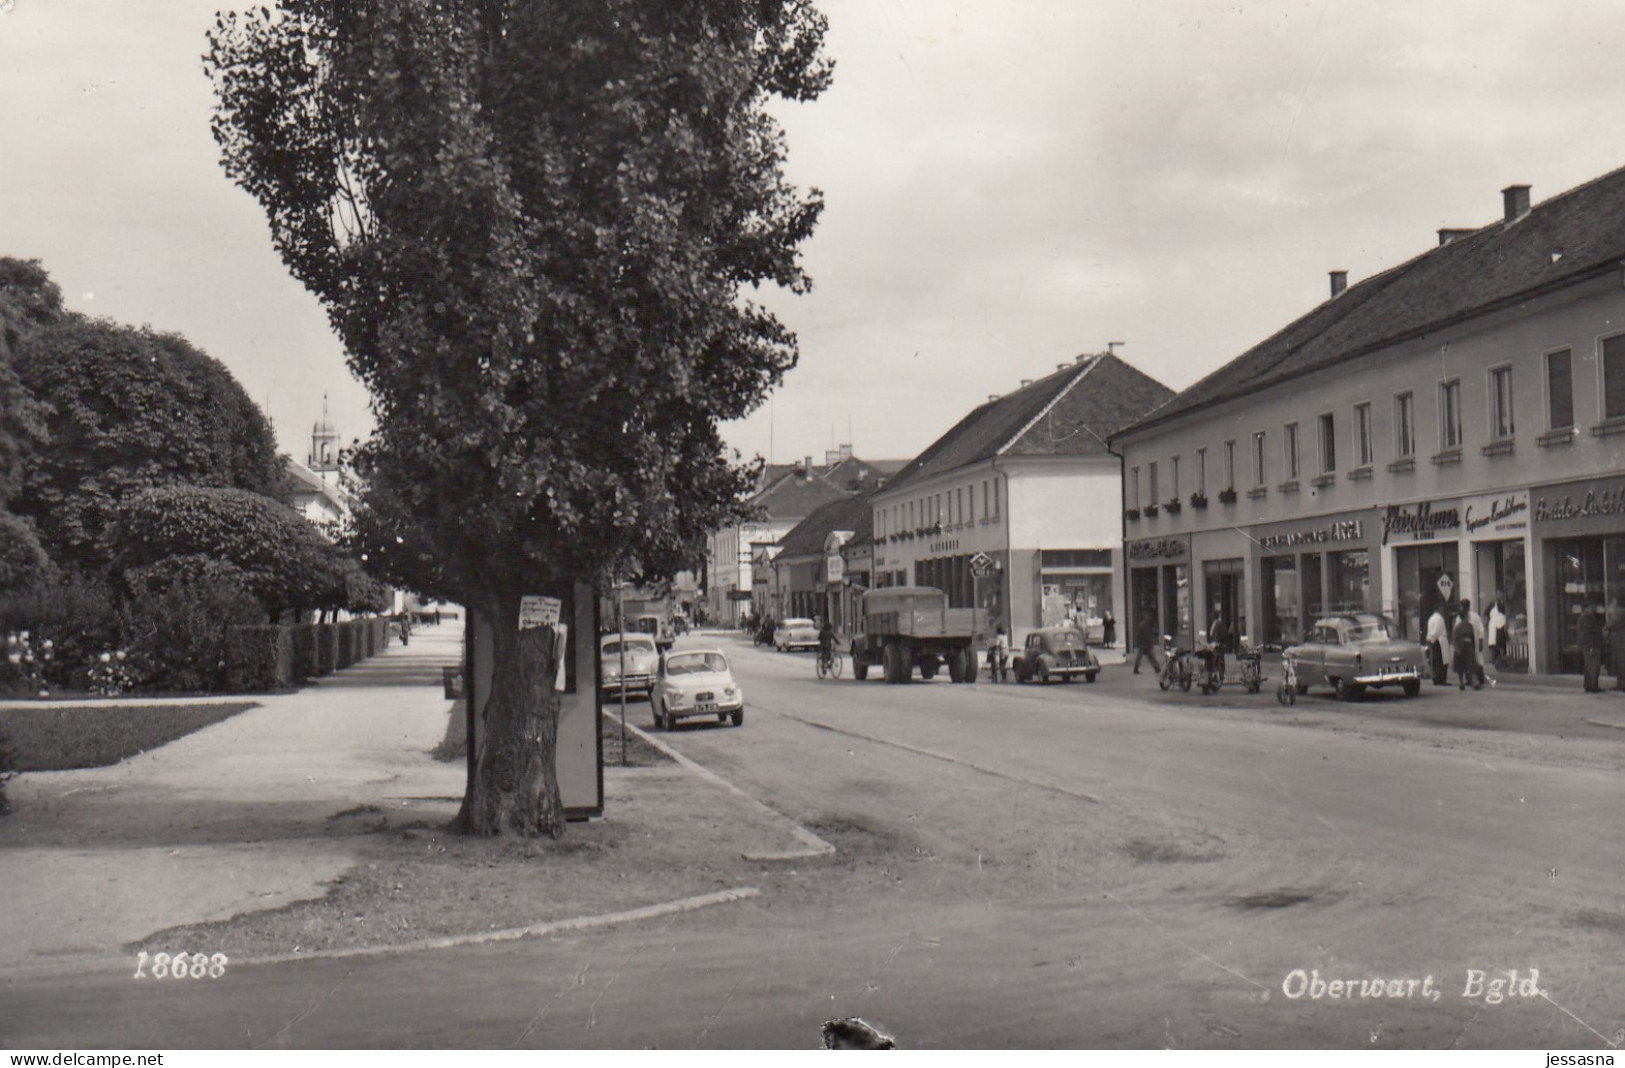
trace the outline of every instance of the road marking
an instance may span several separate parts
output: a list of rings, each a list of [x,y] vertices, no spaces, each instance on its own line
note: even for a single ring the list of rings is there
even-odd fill
[[[898,749],[956,765],[984,774],[1094,803],[1103,803],[1100,797],[1048,783],[996,770],[960,759],[951,755],[874,736],[809,719],[785,711],[775,711],[775,714],[810,727]]]

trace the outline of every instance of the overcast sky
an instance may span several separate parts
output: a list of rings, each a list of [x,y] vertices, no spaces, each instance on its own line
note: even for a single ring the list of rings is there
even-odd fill
[[[783,107],[795,180],[824,189],[829,207],[805,257],[816,287],[807,297],[769,297],[801,339],[802,362],[767,406],[725,434],[740,451],[785,461],[850,440],[866,458],[910,458],[981,400],[1116,340],[1124,357],[1177,390],[1231,358],[1327,297],[1327,270],[1348,269],[1352,283],[1432,247],[1437,228],[1485,225],[1499,216],[1501,187],[1527,182],[1537,202],[1625,163],[1625,9],[1607,0],[1531,3],[1222,3],[1212,0],[825,0],[835,86],[815,104]],[[74,309],[181,333],[228,365],[274,419],[284,448],[302,458],[325,391],[345,437],[366,432],[366,401],[318,307],[276,259],[259,207],[226,180],[208,130],[211,94],[199,60],[219,0],[0,0],[0,254],[41,258]]]

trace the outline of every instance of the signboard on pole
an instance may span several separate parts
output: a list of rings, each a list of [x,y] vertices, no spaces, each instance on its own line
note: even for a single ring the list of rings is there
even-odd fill
[[[985,578],[992,574],[995,562],[986,552],[978,552],[970,558],[970,568],[973,578]]]

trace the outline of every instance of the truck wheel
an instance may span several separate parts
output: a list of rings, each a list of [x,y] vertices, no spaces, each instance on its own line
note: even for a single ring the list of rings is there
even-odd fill
[[[957,653],[950,655],[947,659],[948,674],[950,682],[958,684],[964,682],[964,665],[962,656]]]
[[[855,648],[851,653],[853,662],[854,676],[856,680],[861,681],[866,680],[870,666],[867,660],[863,659]]]
[[[936,676],[942,665],[941,659],[932,655],[921,658],[919,665],[922,679],[929,680]]]
[[[882,659],[883,677],[886,684],[895,684],[901,683],[901,658],[899,648],[894,644],[888,643],[883,649]]]
[[[980,665],[980,661],[973,646],[967,646],[963,651],[964,660],[963,683],[972,684],[977,681]]]

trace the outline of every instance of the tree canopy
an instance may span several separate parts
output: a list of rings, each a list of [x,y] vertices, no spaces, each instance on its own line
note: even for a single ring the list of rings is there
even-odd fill
[[[287,476],[267,420],[226,368],[182,338],[66,313],[28,334],[11,357],[21,383],[45,406],[44,432],[50,442],[30,461],[12,510],[32,518],[56,562],[90,570],[105,563],[97,544],[118,501],[143,489],[175,483],[244,489],[286,500]]]
[[[218,19],[205,60],[218,96],[214,130],[229,174],[262,203],[283,261],[323,303],[373,401],[379,429],[359,455],[375,525],[402,561],[419,565],[417,588],[473,606],[496,622],[496,680],[479,770],[464,809],[475,830],[556,833],[563,828],[552,773],[552,645],[526,646],[514,629],[519,597],[620,571],[660,577],[698,558],[705,533],[734,517],[755,473],[724,448],[717,423],[749,413],[797,359],[794,334],[745,292],[764,283],[805,290],[797,252],[822,210],[818,192],[800,193],[784,179],[785,137],[764,106],[770,96],[810,101],[828,85],[823,18],[809,0],[288,0]]]

